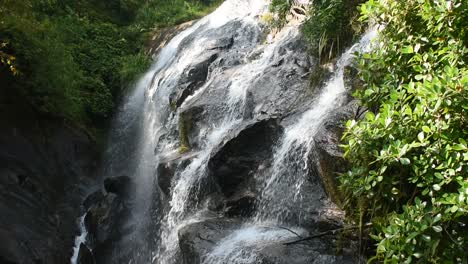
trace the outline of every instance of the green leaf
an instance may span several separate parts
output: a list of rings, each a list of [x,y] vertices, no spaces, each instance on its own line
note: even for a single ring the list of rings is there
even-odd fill
[[[455,205],[451,207],[450,211],[453,213],[457,212],[459,208],[457,205]]]
[[[439,233],[443,230],[441,226],[434,226],[432,227],[435,232]]]
[[[427,242],[430,242],[431,241],[431,237],[428,235],[422,235],[423,240]]]
[[[431,132],[431,129],[427,126],[423,126],[422,128],[424,132],[429,133]]]
[[[433,188],[435,191],[439,191],[441,189],[440,185],[436,184],[435,185],[434,183]]]
[[[467,146],[467,142],[462,138],[457,139],[459,140],[459,143],[465,146]]]
[[[401,164],[406,165],[408,165],[412,162],[407,158],[400,158],[400,160]]]
[[[414,52],[413,47],[411,46],[407,46],[403,48],[402,51],[403,54],[410,54]]]

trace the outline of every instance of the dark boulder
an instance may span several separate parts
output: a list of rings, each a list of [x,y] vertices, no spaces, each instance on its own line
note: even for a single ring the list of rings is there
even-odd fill
[[[105,194],[100,190],[94,192],[87,196],[83,203],[83,207],[87,210],[92,206],[105,198]]]
[[[270,63],[271,67],[266,68],[262,74],[256,77],[249,90],[251,93],[250,103],[254,105],[249,108],[254,109],[254,116],[283,117],[292,113],[308,108],[311,99],[315,95],[316,91],[310,87],[310,75],[316,71],[318,67],[315,59],[310,56],[307,51],[307,44],[300,35],[291,39],[283,45],[278,47],[276,52]]]
[[[355,263],[351,255],[340,256],[335,253],[336,245],[332,244],[337,242],[334,238],[326,237],[321,239],[317,239],[314,241],[308,241],[308,243],[300,243],[288,245],[281,243],[276,243],[268,246],[261,250],[257,257],[262,264],[337,264],[351,264]]]
[[[256,201],[256,195],[252,192],[247,191],[229,199],[225,203],[225,215],[228,217],[251,217],[255,213]]]
[[[171,94],[169,100],[170,105],[174,108],[180,107],[187,97],[193,94],[197,89],[201,87],[206,80],[208,75],[210,66],[219,56],[215,53],[210,54],[206,54],[204,58],[199,58],[198,61],[193,62],[191,67],[188,68],[183,75],[176,90]]]
[[[156,171],[157,177],[157,182],[160,190],[166,197],[170,195],[170,191],[172,180],[176,171],[177,170],[181,170],[187,166],[190,162],[190,160],[194,157],[194,153],[184,153],[182,154],[178,152],[177,153],[173,153],[169,156],[161,157]]]
[[[96,264],[93,254],[89,248],[83,243],[81,243],[80,246],[77,260],[77,264]]]
[[[237,192],[239,186],[244,182],[252,179],[253,175],[261,165],[266,166],[268,162],[271,158],[273,153],[273,147],[282,133],[282,129],[277,120],[273,119],[264,120],[248,125],[236,136],[230,140],[223,146],[219,150],[210,160],[208,164],[211,177],[213,177],[221,188],[222,193],[228,197]]]
[[[158,185],[160,189],[165,196],[169,196],[170,194],[170,190],[172,179],[174,175],[175,171],[175,166],[177,165],[167,162],[169,163],[160,163],[158,164],[157,173],[157,179]]]
[[[88,232],[88,236],[92,242],[96,245],[119,239],[122,235],[122,229],[130,214],[130,209],[121,201],[119,197],[114,194],[110,193],[102,200],[90,208],[85,218],[85,225]]]
[[[343,151],[339,146],[341,138],[345,128],[345,123],[347,120],[355,118],[359,108],[357,101],[351,101],[346,105],[336,110],[327,117],[322,127],[315,136],[314,138],[319,166],[320,175],[324,186],[330,198],[337,204],[341,204],[342,199],[340,191],[338,189],[337,177],[339,173],[343,173],[348,169],[348,165],[343,156]]]
[[[262,226],[254,226],[242,223],[237,220],[222,218],[213,218],[190,224],[179,230],[179,244],[184,264],[188,264],[211,263],[209,262],[203,262],[212,260],[210,254],[221,249],[218,253],[239,257],[238,253],[242,250],[242,256],[256,262],[250,262],[248,263],[271,264],[307,264],[311,263],[322,264],[326,263],[335,264],[348,264],[355,263],[351,255],[347,253],[338,254],[337,251],[338,236],[332,235],[328,235],[302,242],[294,242],[304,237],[304,234],[299,234],[287,228],[277,227],[264,225]],[[217,263],[231,263],[232,259],[229,257],[225,258],[221,257],[223,262],[220,262],[215,256]],[[342,246],[348,249],[348,244]],[[310,234],[320,232],[316,230]],[[342,252],[348,252],[346,249]]]
[[[121,240],[132,238],[137,228],[134,221],[130,221],[133,216],[135,193],[135,184],[132,179],[126,176],[107,178],[104,183],[107,194],[102,194],[101,190],[93,193],[87,197],[86,201],[89,208],[85,217],[84,222],[88,235],[87,234],[88,245],[92,251],[96,263],[127,263],[132,256],[131,251],[135,248],[131,247],[121,248]]]
[[[241,221],[230,219],[215,218],[209,219],[200,222],[189,224],[180,229],[178,234],[179,240],[179,246],[181,250],[183,262],[185,264],[197,264],[201,263],[201,258],[212,250],[218,241],[227,236],[241,225]]]
[[[124,198],[129,198],[135,194],[136,190],[136,186],[134,182],[130,177],[126,176],[120,176],[116,177],[106,178],[104,181],[104,187],[107,193],[113,193]]]

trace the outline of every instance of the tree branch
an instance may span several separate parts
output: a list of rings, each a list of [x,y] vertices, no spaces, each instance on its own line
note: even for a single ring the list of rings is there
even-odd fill
[[[317,238],[329,235],[335,235],[337,232],[342,231],[346,231],[350,230],[359,229],[359,226],[349,226],[351,227],[346,227],[330,230],[320,233],[303,238],[293,241],[284,243],[284,245],[290,245],[302,242],[311,240]],[[367,223],[369,224],[364,225],[364,227],[368,227],[372,225],[371,223]]]

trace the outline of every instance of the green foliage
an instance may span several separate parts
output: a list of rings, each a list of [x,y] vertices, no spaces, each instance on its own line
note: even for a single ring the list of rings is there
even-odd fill
[[[11,43],[9,52],[15,54],[18,73],[17,81],[13,87],[7,87],[10,89],[17,89],[35,106],[42,112],[61,112],[62,108],[66,110],[66,115],[71,114],[71,109],[77,109],[77,104],[69,96],[70,92],[78,87],[77,80],[80,76],[76,69],[77,65],[75,64],[66,47],[60,40],[60,35],[56,26],[48,20],[38,23],[37,21],[28,19],[22,16],[4,17],[0,29],[4,41]]]
[[[189,134],[192,127],[192,118],[191,114],[184,114],[179,117],[178,128],[179,126],[179,140],[180,142],[179,153],[185,153],[189,151],[191,147],[189,138]]]
[[[318,56],[323,60],[329,60],[342,52],[348,46],[353,42],[355,36],[359,35],[361,28],[354,23],[359,13],[357,7],[364,0],[314,0],[308,19],[303,27],[303,31],[311,46],[312,53]]]
[[[130,83],[134,80],[135,76],[137,76],[146,70],[150,66],[150,62],[149,58],[145,55],[141,53],[137,53],[139,54],[133,54],[126,56],[122,58],[122,67],[120,68],[119,75],[123,83]]]
[[[348,198],[347,210],[359,218],[354,208],[360,208],[364,213],[364,220],[373,223],[372,238],[377,241],[376,255],[373,260],[388,263],[468,263],[468,257],[468,155],[468,67],[468,2],[460,0],[444,1],[420,0],[398,1],[370,1],[362,6],[362,18],[384,26],[374,50],[361,56],[359,64],[364,87],[356,92],[356,96],[369,110],[361,121],[348,121],[344,141],[345,155],[352,165],[352,169],[340,178],[343,189]]]
[[[207,1],[201,1],[193,0],[189,1],[183,0],[154,0],[152,1],[147,1],[137,13],[136,18],[136,22],[141,29],[146,30],[150,30],[156,27],[162,27],[174,25],[184,22],[200,18],[210,12],[223,1],[219,0]]]
[[[212,10],[219,1],[202,2],[195,0],[185,1],[145,0],[23,0],[4,0],[0,6],[0,85],[9,92],[15,91],[42,113],[65,118],[79,124],[92,128],[103,128],[111,116],[122,90],[149,66],[149,58],[144,55],[142,49],[146,31],[155,27],[162,27],[197,18]],[[143,13],[152,13],[144,18]]]
[[[272,22],[270,22],[273,27],[281,27],[287,22],[286,19],[287,16],[290,11],[292,4],[292,0],[272,0],[271,4],[270,5],[270,11],[273,15],[274,14],[272,18],[268,19]]]

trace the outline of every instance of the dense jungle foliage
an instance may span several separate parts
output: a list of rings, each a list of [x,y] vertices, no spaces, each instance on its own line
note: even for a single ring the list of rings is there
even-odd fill
[[[353,168],[341,178],[342,187],[349,198],[348,208],[361,208],[355,218],[372,224],[371,236],[377,243],[375,260],[387,263],[468,263],[468,257],[468,114],[468,2],[460,0],[443,1],[425,0],[393,1],[376,1],[370,0],[361,7],[362,19],[381,26],[380,36],[371,52],[361,55],[358,66],[364,86],[354,94],[368,110],[362,120],[348,122],[345,137],[345,154]]]
[[[3,0],[0,6],[0,85],[2,94],[14,94],[26,101],[43,114],[61,117],[91,129],[105,127],[115,108],[115,104],[125,88],[129,86],[136,76],[148,67],[149,59],[143,52],[144,43],[149,33],[159,28],[198,18],[212,10],[219,1],[201,0],[37,0]]]
[[[352,221],[366,227],[360,230],[373,242],[365,253],[371,262],[396,263],[468,263],[468,67],[468,1],[458,0],[441,1],[427,0],[397,1],[393,0],[344,1],[338,0],[320,0],[314,2],[309,12],[309,18],[303,28],[313,54],[320,56],[323,62],[341,53],[368,25],[380,25],[379,37],[372,51],[358,55],[357,66],[362,84],[355,92],[355,96],[367,110],[362,118],[348,122],[343,140],[345,156],[350,163],[351,171],[340,176],[341,187],[346,198],[345,207]],[[274,0],[272,12],[288,12],[292,3],[288,0]]]
[[[362,33],[366,26],[358,21],[359,15],[359,11],[357,7],[366,0],[315,0],[309,9],[308,18],[302,27],[302,30],[309,43],[310,51],[313,55],[318,56],[321,62],[326,62],[334,58],[341,53],[355,41],[358,36]],[[283,26],[286,22],[287,15],[293,5],[294,0],[273,0],[269,10],[274,14],[276,18],[273,22],[273,26]]]

